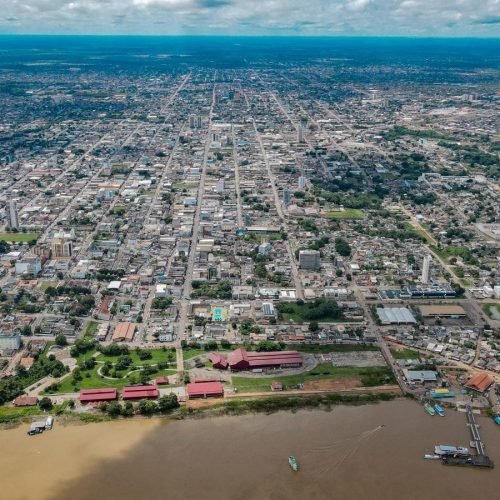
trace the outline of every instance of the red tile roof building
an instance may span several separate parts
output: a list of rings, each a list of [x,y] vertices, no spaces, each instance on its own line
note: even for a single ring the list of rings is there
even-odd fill
[[[261,369],[296,368],[302,366],[303,362],[302,355],[296,351],[251,352],[247,352],[244,348],[239,348],[228,355],[227,358],[223,355],[218,353],[213,353],[209,356],[214,368],[224,369],[228,367],[234,371]]]
[[[191,383],[187,384],[187,392],[190,399],[197,398],[217,397],[221,397],[224,395],[224,391],[223,387],[221,383],[216,381],[209,382],[205,381],[203,382]]]
[[[38,398],[36,397],[24,396],[19,396],[14,400],[13,404],[17,407],[36,406],[38,403]]]
[[[209,360],[211,361],[213,368],[218,369],[227,369],[228,367],[228,361],[226,357],[225,356],[215,352],[213,352],[209,354]]]
[[[494,380],[491,376],[485,373],[478,373],[471,378],[465,385],[469,389],[482,393],[484,392],[493,384]]]
[[[99,307],[98,308],[97,313],[99,317],[99,319],[109,320],[111,318],[111,314],[110,309],[114,301],[114,297],[110,295],[106,295],[103,299]]]
[[[140,399],[155,399],[159,397],[159,392],[157,387],[152,385],[147,385],[143,386],[132,386],[124,387],[122,394],[122,398],[125,400]]]
[[[100,389],[84,389],[80,390],[80,403],[93,403],[111,401],[117,399],[117,388],[102,388]]]
[[[113,341],[132,341],[135,333],[135,324],[128,322],[119,322],[116,326],[112,338]]]

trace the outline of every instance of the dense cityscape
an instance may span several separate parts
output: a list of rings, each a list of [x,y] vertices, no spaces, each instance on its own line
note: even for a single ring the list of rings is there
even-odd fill
[[[66,49],[46,39],[35,49],[5,38],[9,56],[0,61],[0,192],[2,211],[0,242],[0,420],[4,425],[32,416],[31,432],[38,433],[41,409],[59,417],[95,421],[135,415],[245,412],[400,399],[403,395],[420,403],[427,412],[462,410],[500,422],[500,139],[498,129],[498,53],[477,47],[468,57],[459,46],[421,47],[421,55],[402,57],[403,47],[389,54],[375,42],[376,56],[309,40],[303,49],[282,58],[290,42],[277,42],[276,52],[236,39],[227,52],[214,40],[196,54],[187,46],[168,48],[154,41],[144,49],[118,41],[83,52],[78,38],[70,38]],[[477,457],[483,456],[481,439],[474,436]]]

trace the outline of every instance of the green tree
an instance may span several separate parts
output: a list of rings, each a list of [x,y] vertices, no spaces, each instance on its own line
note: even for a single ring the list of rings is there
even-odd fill
[[[222,349],[226,349],[226,350],[231,348],[231,342],[228,340],[224,338],[220,340],[220,345]]]
[[[38,404],[40,409],[46,411],[47,411],[53,408],[53,404],[51,399],[47,397],[43,397],[39,402]]]
[[[340,256],[349,257],[351,254],[351,248],[348,242],[343,238],[339,237],[335,239],[335,249]]]
[[[68,343],[66,336],[63,334],[58,334],[55,338],[55,342],[57,346],[63,347],[69,344]]]
[[[131,416],[134,414],[134,410],[132,402],[128,401],[127,401],[124,406],[122,410],[122,415],[126,417]]]
[[[115,417],[119,416],[122,412],[122,408],[120,403],[115,401],[115,402],[110,403],[107,408],[107,412],[110,416]]]
[[[317,321],[311,321],[309,324],[308,328],[310,332],[317,332],[319,329],[319,325]]]
[[[158,405],[155,401],[147,400],[141,400],[138,405],[139,412],[143,415],[151,415],[155,413],[158,409]]]
[[[159,398],[158,403],[158,407],[159,411],[164,412],[169,411],[171,410],[179,407],[178,399],[176,394],[174,393],[170,393],[172,394],[165,395]]]

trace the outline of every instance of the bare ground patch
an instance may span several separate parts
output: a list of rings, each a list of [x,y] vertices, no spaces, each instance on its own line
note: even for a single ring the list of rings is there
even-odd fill
[[[347,377],[340,379],[331,379],[315,380],[307,381],[303,384],[304,386],[304,390],[337,391],[351,389],[359,387],[363,387],[360,379],[355,377]]]

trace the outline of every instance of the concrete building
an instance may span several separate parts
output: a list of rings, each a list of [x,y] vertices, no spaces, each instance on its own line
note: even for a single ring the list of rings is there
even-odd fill
[[[305,124],[302,120],[299,124],[297,131],[297,141],[302,144],[305,143],[305,134],[304,136],[305,129]]]
[[[225,193],[224,192],[225,187],[225,183],[224,179],[219,179],[216,183],[215,189],[216,193],[221,194]]]
[[[21,345],[21,335],[18,333],[0,333],[0,351],[9,350],[18,350]]]
[[[75,239],[75,235],[74,231],[68,232],[70,233],[61,231],[54,233],[51,244],[52,256],[54,258],[70,258],[73,254],[73,240]]]
[[[36,276],[42,270],[41,261],[37,256],[26,256],[25,258],[15,263],[15,269],[16,275],[29,275]]]
[[[301,250],[299,253],[299,265],[301,269],[310,270],[317,270],[321,268],[321,263],[320,252],[316,250]]]
[[[415,324],[416,320],[410,311],[410,310],[404,307],[385,307],[383,308],[377,308],[376,311],[381,324],[385,325],[392,324]]]
[[[283,192],[283,201],[284,205],[288,206],[290,204],[291,200],[291,194],[289,190],[287,189],[286,188]]]

